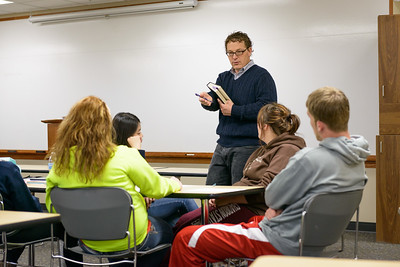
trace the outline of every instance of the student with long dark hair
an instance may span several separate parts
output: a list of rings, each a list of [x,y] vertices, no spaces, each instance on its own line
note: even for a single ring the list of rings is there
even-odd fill
[[[114,142],[118,145],[122,145],[138,149],[142,156],[145,157],[145,151],[140,148],[143,140],[143,135],[141,129],[141,123],[138,117],[128,112],[122,112],[117,114],[116,114],[113,120],[114,134]],[[194,210],[198,208],[197,204],[193,199],[177,198],[165,198],[157,199],[145,197],[146,202],[149,208],[147,212],[151,216],[161,218],[173,226],[183,214]]]

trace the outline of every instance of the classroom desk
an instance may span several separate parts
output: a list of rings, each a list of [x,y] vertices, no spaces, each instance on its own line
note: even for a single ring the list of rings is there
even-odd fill
[[[206,168],[194,168],[174,167],[154,167],[155,170],[162,176],[175,176],[179,177],[183,176],[192,177],[206,177],[207,175],[208,169]],[[45,174],[49,173],[48,166],[44,165],[20,165],[21,169],[21,172],[26,173],[32,173]]]
[[[336,267],[338,266],[343,267],[390,267],[399,266],[399,262],[397,261],[366,260],[362,260],[330,258],[301,257],[293,256],[259,256],[251,265],[251,267],[279,266],[280,267],[307,267],[311,266]]]
[[[263,192],[265,188],[261,186],[218,186],[196,185],[183,185],[182,190],[178,192],[170,194],[166,197],[171,198],[196,198],[201,200],[201,220],[202,224],[208,224],[208,200],[211,199],[224,197],[231,196],[242,195],[255,194]],[[46,183],[45,179],[36,180],[34,179],[26,179],[26,183],[28,187],[32,193],[44,193],[46,188]]]
[[[49,170],[47,165],[19,165],[20,168],[22,173],[36,173],[45,174],[49,173]]]
[[[183,176],[190,177],[207,177],[208,169],[206,168],[195,168],[175,167],[154,167],[155,170],[162,176],[174,176],[179,177]]]
[[[46,177],[43,177],[39,178],[25,178],[24,180],[29,189],[32,193],[45,193],[46,187]]]
[[[169,195],[166,197],[173,198],[197,198],[201,200],[201,220],[202,224],[208,224],[208,211],[209,207],[208,204],[208,200],[211,199],[231,196],[242,195],[255,194],[263,192],[265,188],[261,186],[224,186],[190,185],[183,185],[182,190],[178,192]]]
[[[4,210],[0,210],[0,231],[3,232],[30,227],[38,224],[47,223],[51,223],[60,221],[60,215],[56,213],[29,212],[15,211]]]
[[[54,223],[60,221],[60,215],[56,213],[27,212],[17,211],[0,210],[0,231],[2,234],[2,242],[4,245],[4,251],[7,251],[7,238],[6,233],[13,230],[26,228],[45,223]],[[2,266],[7,266],[5,259]],[[3,254],[4,260],[7,254]]]

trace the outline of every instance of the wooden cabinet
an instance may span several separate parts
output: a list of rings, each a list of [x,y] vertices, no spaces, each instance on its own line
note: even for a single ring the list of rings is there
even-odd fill
[[[399,211],[400,205],[400,15],[383,15],[378,17],[379,77],[379,135],[376,140],[377,153],[376,160],[377,165],[376,174],[377,181],[376,190],[376,240],[393,243],[400,243],[400,215]]]
[[[378,17],[379,67],[379,134],[400,134],[400,15],[383,15]]]
[[[377,154],[376,159],[377,163],[376,176],[376,191],[377,195],[376,200],[376,237],[377,241],[381,241],[393,243],[400,243],[400,216],[399,212],[400,204],[400,135],[381,135],[376,138],[377,146]]]

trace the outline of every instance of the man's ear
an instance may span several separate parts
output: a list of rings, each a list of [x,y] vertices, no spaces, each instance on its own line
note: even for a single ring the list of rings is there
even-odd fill
[[[321,121],[318,121],[317,120],[316,125],[318,132],[322,133],[320,132],[322,132],[326,129],[326,125],[325,123]]]

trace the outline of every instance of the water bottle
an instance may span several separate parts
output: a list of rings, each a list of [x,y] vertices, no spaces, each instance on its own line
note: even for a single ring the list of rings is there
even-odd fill
[[[48,160],[48,167],[49,173],[52,168],[53,166],[53,160],[52,159],[53,153],[51,153]]]

